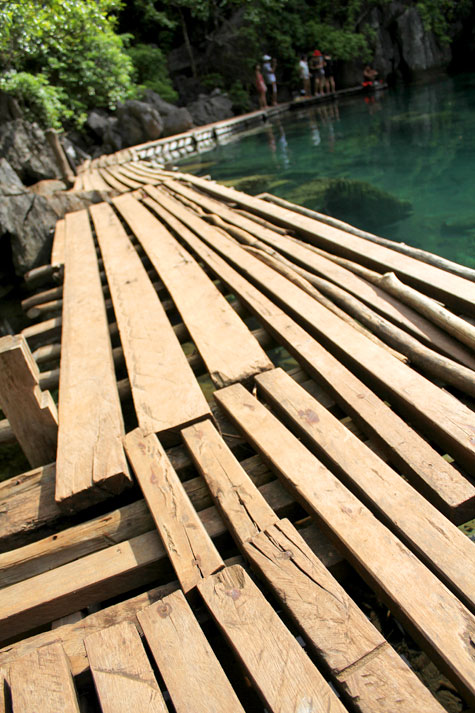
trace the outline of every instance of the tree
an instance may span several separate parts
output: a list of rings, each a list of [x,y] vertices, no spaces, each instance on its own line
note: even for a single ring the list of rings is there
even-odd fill
[[[124,50],[123,39],[114,32],[115,18],[113,13],[121,9],[120,0],[4,0],[0,5],[0,87],[16,96],[26,109],[44,123],[46,119],[56,125],[66,120],[79,124],[84,120],[87,110],[94,106],[113,108],[132,91],[132,62]]]

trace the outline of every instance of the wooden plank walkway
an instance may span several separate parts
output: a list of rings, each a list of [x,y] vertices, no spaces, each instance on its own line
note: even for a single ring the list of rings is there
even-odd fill
[[[324,297],[301,275],[321,275],[360,299],[422,344],[449,356],[470,380],[474,354],[441,328],[364,278],[358,267],[337,264],[308,244],[319,236],[327,251],[339,237],[346,253],[363,262],[368,242],[360,236],[350,249],[344,225],[325,227],[322,221],[196,178],[136,160],[134,149],[90,162],[81,173],[77,188],[109,191],[112,200],[69,215],[58,226],[51,264],[35,271],[22,306],[31,321],[20,340],[34,376],[33,390],[59,387],[59,450],[28,472],[15,474],[0,485],[0,713],[51,711],[227,711],[395,713],[467,711],[475,704],[475,550],[467,534],[475,514],[474,454],[475,410],[470,384],[436,377],[389,346],[389,338],[356,324],[349,308],[328,290]],[[8,380],[0,378],[0,402],[14,404],[0,422],[0,442],[17,452],[25,442],[14,418],[38,424],[31,401],[14,395]],[[406,254],[402,264],[388,245],[378,255],[368,246],[371,268],[398,264],[400,278],[411,275],[424,295],[430,294],[428,265]],[[467,313],[462,287],[470,280],[454,275],[443,286],[445,303]]]

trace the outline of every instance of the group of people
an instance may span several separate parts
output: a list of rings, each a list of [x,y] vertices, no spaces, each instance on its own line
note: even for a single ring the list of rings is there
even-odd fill
[[[329,53],[322,54],[321,50],[316,49],[308,58],[306,54],[302,54],[299,63],[299,71],[303,84],[303,93],[305,97],[317,96],[321,96],[335,92],[334,67],[334,61]]]

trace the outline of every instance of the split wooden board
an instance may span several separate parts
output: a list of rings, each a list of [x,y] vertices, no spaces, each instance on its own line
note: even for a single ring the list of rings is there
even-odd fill
[[[66,215],[66,266],[63,293],[62,345],[60,369],[59,428],[56,474],[56,501],[68,506],[95,501],[98,487],[118,493],[131,481],[121,441],[124,431],[121,408],[117,386],[104,299],[94,244],[87,211],[80,211]]]
[[[222,568],[224,564],[187,495],[162,446],[154,434],[144,435],[139,428],[127,435],[125,439],[126,450],[160,535],[184,592],[188,593],[194,589],[199,581]]]
[[[157,295],[138,256],[118,219],[108,204],[98,204],[90,208],[102,253],[122,344],[139,425],[146,433],[169,432],[210,415],[209,407],[189,365]]]
[[[138,612],[138,619],[174,705],[176,713],[239,713],[243,713],[243,708],[184,596],[181,591],[176,591],[154,604]]]
[[[475,618],[443,584],[345,487],[260,403],[240,385],[234,385],[215,393],[215,398],[277,473],[284,483],[317,518],[323,528],[337,540],[353,564],[398,614],[421,645],[427,647],[438,663],[457,684],[470,702],[475,701],[475,652],[471,643],[475,635]]]
[[[259,372],[272,367],[272,363],[240,318],[192,256],[178,243],[164,226],[140,203],[130,195],[125,194],[113,202],[140,242],[175,303],[188,330],[206,365],[211,378],[218,388],[247,379]]]
[[[191,248],[258,318],[268,331],[294,355],[309,371],[318,383],[323,383],[333,396],[361,427],[376,439],[392,462],[440,509],[458,522],[464,522],[473,517],[475,505],[475,487],[444,459],[373,392],[326,350],[290,317],[266,297],[184,225],[179,234]],[[164,204],[198,230],[212,241],[217,232],[200,221],[196,222],[188,211],[184,211],[177,202],[168,198]]]

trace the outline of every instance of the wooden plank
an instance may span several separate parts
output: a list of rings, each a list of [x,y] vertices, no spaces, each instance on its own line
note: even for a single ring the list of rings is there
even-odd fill
[[[475,359],[472,352],[464,347],[444,331],[413,309],[391,295],[383,289],[367,281],[329,259],[316,253],[302,242],[259,225],[222,203],[199,194],[176,181],[169,180],[164,184],[177,193],[197,202],[200,207],[218,215],[233,225],[245,230],[258,239],[262,240],[294,262],[343,288],[367,304],[373,309],[431,347],[439,350],[471,368],[475,369]]]
[[[241,566],[232,566],[200,582],[199,590],[207,606],[265,702],[266,707],[274,713],[291,711],[295,713],[306,710],[322,713],[342,713],[346,710],[296,640],[290,633],[260,591]]]
[[[13,663],[10,668],[10,680],[13,709],[15,713],[36,713],[40,710],[44,713],[79,713],[79,707],[67,658],[61,645],[56,642],[31,652]]]
[[[138,612],[138,619],[171,698],[176,713],[210,713],[235,713],[242,713],[243,709],[219,662],[198,623],[182,592],[176,591],[154,604]]]
[[[104,180],[101,176],[98,171],[95,170],[90,172],[90,180],[91,188],[94,190],[107,191],[111,191],[110,187]]]
[[[457,308],[468,314],[475,314],[475,286],[473,282],[382,246],[371,242],[315,220],[288,210],[230,188],[188,174],[183,178],[207,193],[242,206],[262,217],[292,230],[297,230],[311,242],[324,248],[383,272],[393,271],[404,281],[431,296]],[[183,177],[178,173],[177,178]]]
[[[229,261],[267,293],[320,340],[347,366],[383,393],[431,435],[442,443],[455,458],[459,458],[467,468],[473,468],[475,461],[475,415],[468,407],[397,359],[343,321],[297,286],[250,254],[244,249],[199,218],[186,211],[188,225]],[[175,212],[183,216],[185,209],[176,207]]]
[[[62,317],[55,317],[45,321],[30,325],[22,330],[21,333],[27,341],[30,349],[34,349],[39,346],[53,341],[61,336]]]
[[[98,168],[97,171],[99,175],[110,187],[118,192],[118,193],[122,193],[129,190],[128,186],[127,186],[110,173],[109,169],[105,168]]]
[[[274,411],[287,420],[326,466],[338,475],[390,528],[401,539],[444,581],[471,610],[475,610],[475,546],[465,535],[386,464],[371,450],[280,368],[256,378],[259,390],[270,403]]]
[[[234,537],[240,542],[246,541],[273,524],[278,518],[225,443],[211,422],[208,420],[182,430],[182,436],[199,471],[209,487],[211,494]]]
[[[349,413],[362,430],[373,437],[397,468],[440,509],[458,522],[464,522],[473,517],[475,504],[475,487],[442,457],[383,401],[349,370],[345,367],[291,318],[252,285],[224,260],[189,231],[182,231],[182,238],[259,320],[263,325],[309,372],[317,382],[324,385],[342,408]],[[200,231],[208,231],[202,221],[196,224]],[[179,207],[175,201],[173,210],[176,214]],[[210,238],[215,235],[215,231],[210,233]]]
[[[310,549],[290,522],[283,520],[257,535],[243,546],[245,555],[291,616],[317,655],[327,666],[337,687],[350,699],[356,710],[366,713],[414,713],[415,700],[420,711],[440,713],[444,710],[415,675],[351,599]]]
[[[84,641],[96,689],[103,713],[128,713],[132,710],[154,713],[169,713],[142,644],[137,628],[130,622],[124,622],[90,635]]]
[[[42,391],[39,386],[39,371],[26,341],[22,335],[8,335],[0,338],[0,405],[24,453],[32,467],[44,465],[55,459],[58,430],[58,418],[56,406],[49,391]]]
[[[184,592],[188,593],[193,590],[201,579],[219,570],[224,564],[218,552],[214,546],[185,491],[162,446],[154,434],[145,435],[139,428],[125,436],[125,445],[127,453],[158,530]]]
[[[209,408],[170,324],[163,308],[139,258],[119,221],[108,204],[98,204],[90,208],[103,257],[123,348],[139,425],[146,433],[169,432],[210,415]]]
[[[65,260],[65,219],[61,219],[56,222],[54,237],[53,241],[51,257],[51,265],[64,264]]]
[[[60,504],[73,507],[79,502],[94,502],[98,488],[117,493],[131,482],[121,440],[124,430],[119,396],[116,381],[107,317],[94,244],[86,210],[66,215],[66,267],[63,294],[62,346],[60,368],[59,424],[55,497]]]
[[[160,277],[167,288],[205,363],[211,378],[218,388],[248,379],[261,371],[272,368],[272,364],[247,327],[203,270],[186,250],[178,243],[164,226],[148,210],[128,193],[112,201],[140,242]]]
[[[471,641],[475,636],[475,618],[443,584],[332,474],[272,414],[240,385],[235,385],[222,390],[215,395],[220,404],[245,433],[247,439],[258,449],[285,484],[341,546],[351,562],[391,608],[400,616],[412,634],[454,682],[469,702],[475,701],[475,652]]]
[[[121,166],[115,166],[113,167],[109,167],[108,170],[109,174],[131,189],[141,188],[144,182],[131,177],[128,173],[123,170]]]

